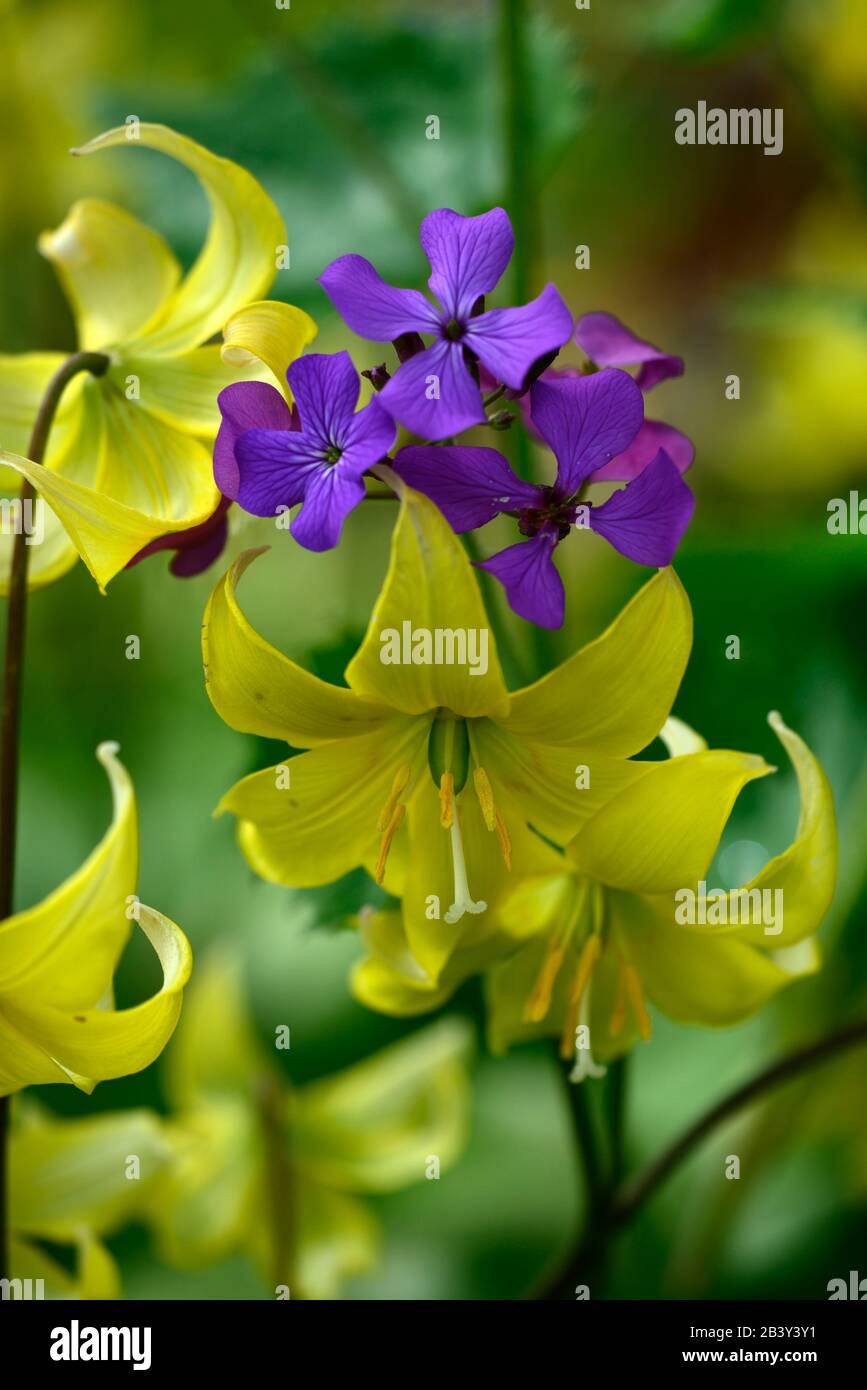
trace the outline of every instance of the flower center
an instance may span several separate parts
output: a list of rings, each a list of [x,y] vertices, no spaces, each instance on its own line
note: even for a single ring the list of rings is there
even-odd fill
[[[452,317],[444,326],[443,332],[446,339],[450,341],[459,341],[462,337],[464,333],[464,325]]]
[[[536,508],[523,508],[518,515],[518,525],[520,533],[531,538],[543,531],[556,532],[558,540],[565,539],[577,519],[576,509],[573,503],[557,495],[553,488],[546,488],[544,504]]]
[[[331,444],[326,448],[324,456],[324,461],[327,465],[332,466],[338,462],[342,454],[342,450],[338,445]]]

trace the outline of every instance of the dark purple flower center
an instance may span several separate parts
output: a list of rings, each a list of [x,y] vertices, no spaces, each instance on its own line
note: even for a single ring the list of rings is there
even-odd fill
[[[553,488],[545,488],[544,499],[539,507],[522,509],[518,515],[518,530],[525,536],[532,538],[544,531],[556,534],[558,540],[564,539],[576,522],[577,514],[574,503],[558,495]]]

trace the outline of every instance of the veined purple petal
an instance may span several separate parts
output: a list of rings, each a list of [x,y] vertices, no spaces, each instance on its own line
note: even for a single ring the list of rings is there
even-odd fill
[[[645,419],[630,445],[625,450],[592,474],[591,481],[629,481],[638,476],[655,458],[660,449],[665,451],[681,473],[687,471],[693,462],[695,450],[691,440],[676,428],[660,421]]]
[[[423,352],[414,356],[402,365],[376,398],[394,418],[416,434],[429,439],[445,439],[485,420],[480,392],[465,363],[461,344],[440,339]]]
[[[554,285],[550,283],[536,299],[521,307],[491,310],[470,320],[462,342],[477,354],[480,361],[497,380],[516,390],[521,388],[530,370],[538,359],[559,348],[568,340],[572,330],[571,313]]]
[[[343,432],[343,442],[340,465],[357,476],[383,459],[393,445],[396,435],[396,428],[392,417],[382,406],[378,398],[373,398],[365,407],[353,414]]]
[[[683,358],[666,353],[636,335],[612,314],[600,311],[586,314],[579,319],[575,327],[574,337],[576,342],[594,362],[601,366],[624,366],[641,365],[636,380],[641,389],[647,391],[666,378],[681,375],[684,369]]]
[[[326,467],[321,449],[302,432],[251,429],[240,435],[235,447],[240,478],[236,501],[250,514],[265,517],[275,517],[279,507],[292,507],[304,497],[310,474]]]
[[[383,281],[371,263],[359,255],[349,254],[338,258],[329,265],[319,278],[319,282],[349,327],[363,337],[378,341],[392,340],[405,333],[417,332],[430,333],[439,331],[440,318],[435,309],[419,291],[395,288]]]
[[[364,483],[339,463],[333,466],[321,468],[309,474],[302,507],[291,523],[291,534],[298,543],[310,550],[319,552],[337,546],[346,516],[363,498],[365,491]]]
[[[253,428],[273,430],[291,430],[293,426],[292,414],[281,392],[271,385],[261,382],[239,382],[228,386],[220,392],[217,399],[221,414],[221,424],[216,438],[213,457],[214,477],[217,486],[226,497],[236,498],[240,480],[235,453],[235,443],[243,432]]]
[[[673,462],[661,449],[653,462],[636,478],[623,489],[613,494],[603,505],[590,507],[589,526],[608,541],[618,551],[637,563],[658,567],[669,565],[692,516],[695,499]]]
[[[606,369],[589,376],[564,376],[554,380],[539,380],[531,387],[531,412],[533,424],[554,453],[559,465],[555,487],[561,497],[571,496],[585,479],[625,449],[633,440],[643,420],[644,403],[642,393],[629,375],[617,369]]]
[[[179,578],[189,578],[194,577],[206,570],[221,554],[228,537],[228,521],[224,511],[217,521],[206,523],[209,529],[195,542],[186,542],[178,546],[169,567],[171,574]]]
[[[514,246],[514,236],[508,215],[498,207],[478,216],[465,217],[449,209],[439,209],[428,214],[421,223],[420,236],[421,245],[433,269],[428,284],[450,318],[466,320],[479,296],[488,294],[494,289],[510,260]]]
[[[346,427],[353,417],[360,387],[359,377],[348,353],[344,350],[333,354],[308,354],[297,359],[288,368],[287,379],[298,407],[303,432],[311,442],[316,439],[325,447],[332,445],[342,445]]]
[[[558,540],[554,533],[542,532],[534,538],[516,543],[478,565],[494,575],[504,586],[510,606],[519,616],[542,627],[555,628],[562,625],[565,608],[565,593],[563,584],[552,558]]]
[[[402,448],[395,456],[393,468],[409,485],[432,499],[455,531],[461,533],[484,525],[500,512],[540,505],[544,491],[520,479],[498,451],[487,447],[414,445]]]

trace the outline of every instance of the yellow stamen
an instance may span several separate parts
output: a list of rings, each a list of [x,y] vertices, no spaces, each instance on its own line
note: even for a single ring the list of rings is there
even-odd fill
[[[611,1037],[617,1037],[621,1032],[625,1021],[627,1004],[626,985],[623,965],[621,967],[618,978],[617,992],[609,1027]]]
[[[375,880],[378,885],[382,883],[389,851],[395,834],[405,818],[407,808],[404,803],[398,803],[394,808],[391,818],[383,832],[380,848],[375,870]]]
[[[487,829],[492,832],[496,826],[496,812],[491,784],[484,769],[478,766],[473,771],[474,788],[479,801]]]
[[[535,1023],[542,1021],[549,1011],[553,987],[565,953],[565,946],[552,937],[549,943],[536,984],[526,1003],[523,1015],[523,1021]]]
[[[568,1060],[573,1057],[576,1049],[576,1030],[579,1001],[573,998],[568,1005],[562,1034],[560,1042],[559,1055],[564,1060]]]
[[[511,841],[501,813],[497,810],[495,814],[495,828],[498,837],[503,858],[507,869],[511,870]]]
[[[652,1033],[652,1023],[645,1004],[640,978],[634,967],[630,964],[625,964],[623,970],[625,987],[638,1024],[639,1032],[643,1041],[648,1041]]]
[[[451,827],[455,813],[454,778],[452,772],[446,771],[442,774],[439,787],[440,803],[440,824],[447,829]]]
[[[389,797],[380,814],[378,824],[379,832],[385,832],[392,818],[400,797],[409,782],[411,774],[411,769],[409,765],[404,765],[399,768],[394,777]]]
[[[582,951],[570,998],[570,1002],[577,1006],[580,1002],[588,983],[593,969],[601,951],[601,939],[599,935],[594,933],[586,942]]]

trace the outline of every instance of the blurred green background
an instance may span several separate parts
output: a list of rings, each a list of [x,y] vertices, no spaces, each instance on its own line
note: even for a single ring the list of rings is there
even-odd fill
[[[577,10],[571,0],[532,3],[333,3],[208,0],[1,0],[0,349],[72,348],[70,313],[34,240],[85,193],[113,197],[162,230],[188,264],[200,243],[207,211],[191,178],[158,156],[107,155],[82,166],[66,150],[130,115],[168,123],[250,168],[277,201],[287,222],[291,261],[272,293],[304,307],[320,322],[319,351],[349,346],[361,368],[382,359],[338,323],[314,278],[334,255],[357,250],[394,283],[424,284],[416,224],[429,208],[447,205],[469,215],[506,201],[521,239],[516,276],[534,293],[553,278],[576,313],[605,308],[687,363],[686,375],[652,393],[648,413],[684,428],[696,442],[697,515],[677,560],[697,618],[694,655],[675,711],[714,743],[779,757],[765,714],[776,707],[821,756],[836,792],[842,839],[840,891],[822,935],[827,966],[744,1027],[713,1033],[655,1021],[653,1041],[632,1059],[627,1140],[632,1163],[646,1159],[713,1101],[796,1041],[808,1040],[864,1007],[867,970],[866,537],[827,534],[827,502],[867,485],[867,17],[858,0],[634,0]],[[80,863],[108,823],[108,793],[93,754],[99,740],[117,738],[139,794],[142,847],[141,896],[182,924],[196,951],[229,936],[245,951],[253,1008],[264,1037],[279,1020],[293,1029],[288,1068],[297,1081],[326,1074],[414,1027],[369,1014],[349,998],[345,975],[359,947],[339,918],[365,891],[289,893],[255,879],[212,809],[231,782],[269,760],[271,750],[224,727],[204,696],[197,638],[205,600],[219,570],[177,582],[162,555],[117,578],[103,599],[82,567],[32,600],[25,691],[19,905],[37,900]],[[788,1088],[708,1139],[619,1241],[604,1293],[617,1297],[824,1297],[828,1280],[867,1267],[865,1055],[856,1052]],[[565,1099],[549,1052],[531,1047],[475,1064],[472,1138],[465,1158],[438,1183],[377,1201],[387,1235],[381,1266],[347,1291],[362,1298],[518,1298],[573,1234],[581,1190]],[[316,557],[282,539],[246,581],[246,612],[278,647],[334,679],[360,636],[386,566],[388,509],[359,508],[338,551]],[[563,549],[567,627],[541,649],[518,619],[511,627],[526,672],[555,661],[602,627],[646,576],[588,534]],[[130,1298],[255,1298],[268,1296],[244,1261],[184,1274],[157,1263],[144,1230],[112,1239]],[[773,854],[790,841],[798,811],[793,777],[784,772],[745,790],[724,841],[717,879],[733,881],[756,844]],[[772,159],[755,147],[680,147],[674,141],[674,111],[703,99],[710,105],[784,108],[784,153]],[[100,1088],[91,1100],[67,1088],[43,1088],[40,1098],[62,1114],[163,1103],[159,1067]],[[156,983],[152,963],[134,941],[120,973],[119,1002],[135,1002]],[[270,525],[235,516],[230,552],[274,538]],[[481,1020],[479,990],[469,986],[453,1007]],[[724,1154],[742,1156],[741,1181],[719,1181]],[[127,635],[141,637],[141,660],[125,659]],[[726,400],[725,377],[740,376],[740,400]],[[574,268],[578,244],[590,246],[590,269]],[[740,660],[725,659],[728,636],[740,636]],[[427,116],[440,117],[440,140],[425,138]]]

